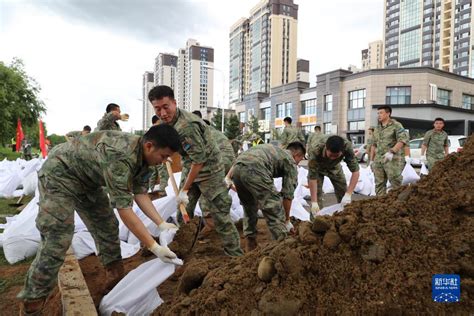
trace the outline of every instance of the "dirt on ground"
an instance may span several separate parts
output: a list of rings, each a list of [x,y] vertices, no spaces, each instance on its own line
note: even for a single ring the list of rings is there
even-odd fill
[[[474,138],[471,136],[462,153],[454,153],[435,166],[431,173],[416,184],[394,190],[379,198],[353,202],[342,212],[333,216],[320,217],[312,223],[304,222],[298,225],[297,235],[280,242],[272,242],[238,259],[206,257],[205,253],[192,259],[174,276],[175,288],[174,295],[154,312],[158,315],[192,314],[207,315],[252,314],[292,315],[299,314],[468,314],[474,311],[474,169]],[[457,303],[434,303],[431,296],[431,282],[434,274],[459,274],[461,278],[461,301]]]

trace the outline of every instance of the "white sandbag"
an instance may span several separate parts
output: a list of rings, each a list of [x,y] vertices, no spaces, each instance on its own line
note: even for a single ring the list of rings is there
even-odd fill
[[[354,191],[359,194],[368,196],[373,195],[375,195],[375,181],[373,173],[369,166],[365,168],[360,168],[360,172],[359,181],[357,187]]]
[[[429,174],[429,170],[428,169],[424,163],[421,164],[420,174],[424,175],[428,175]]]
[[[334,187],[331,182],[329,178],[325,176],[323,182],[323,188],[322,186],[323,193],[330,194],[328,193],[333,193],[335,192]]]
[[[31,196],[34,195],[36,189],[38,184],[38,176],[36,171],[32,172],[25,177],[22,181],[21,183],[23,187],[23,195],[27,195]]]
[[[141,265],[127,274],[102,300],[99,308],[101,315],[111,315],[113,311],[130,315],[150,315],[163,301],[156,290],[156,288],[175,272],[175,266],[172,264],[164,263],[159,259],[154,259]]]
[[[92,236],[89,232],[85,231],[80,231],[82,232],[75,233],[72,240],[72,247],[75,255],[78,260],[82,259],[92,254],[98,255],[98,253],[94,240]],[[133,245],[122,241],[120,241],[121,251],[121,255],[123,259],[129,258],[137,253],[140,249],[140,244]]]
[[[177,231],[177,229],[167,229],[162,232],[161,232],[159,236],[160,244],[162,246],[166,246],[172,242]]]
[[[402,178],[403,176],[402,185],[404,185],[417,182],[420,178],[419,176],[411,165],[411,164],[406,163],[404,168],[402,172]]]
[[[317,214],[321,216],[326,215],[333,215],[334,213],[342,211],[344,208],[341,203],[340,203],[325,207]]]

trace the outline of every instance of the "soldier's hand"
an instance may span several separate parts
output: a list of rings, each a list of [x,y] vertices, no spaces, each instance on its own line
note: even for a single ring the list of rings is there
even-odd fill
[[[285,228],[286,228],[288,233],[294,233],[295,231],[294,232],[294,227],[290,220],[287,220],[285,223]]]
[[[351,194],[346,192],[344,196],[341,201],[342,206],[344,206],[350,203],[351,203]]]
[[[129,115],[127,114],[121,114],[120,116],[120,120],[124,121],[128,121],[129,117]]]
[[[392,161],[394,154],[392,152],[388,152],[384,154],[384,162],[387,162]]]
[[[158,225],[159,230],[162,231],[169,229],[178,229],[178,227],[174,224],[166,222],[163,221],[160,225]]]
[[[405,156],[405,161],[407,164],[411,164],[411,160],[410,156]]]
[[[233,182],[230,178],[226,177],[225,176],[224,182],[225,180],[226,186],[228,189],[232,187],[233,186]]]
[[[154,243],[149,249],[149,250],[165,263],[173,263],[174,260],[172,260],[177,258],[176,254],[173,252],[167,247],[161,246],[156,243],[158,242],[154,242]]]
[[[319,205],[317,202],[312,202],[311,205],[311,212],[314,217],[316,217],[320,210]]]
[[[176,196],[176,201],[178,205],[180,204],[184,204],[186,207],[189,202],[189,199],[187,193],[187,191],[180,191],[177,197]]]

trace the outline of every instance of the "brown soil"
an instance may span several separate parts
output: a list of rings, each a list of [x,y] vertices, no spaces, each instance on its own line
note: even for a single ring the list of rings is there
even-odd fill
[[[385,196],[374,199],[354,202],[343,212],[332,217],[324,217],[313,223],[303,223],[298,226],[297,236],[288,238],[282,242],[273,242],[238,259],[206,257],[206,253],[191,259],[167,284],[171,288],[170,283],[178,284],[171,301],[165,299],[165,303],[154,314],[197,314],[201,315],[256,314],[290,315],[295,314],[466,314],[474,312],[474,199],[472,187],[474,183],[474,137],[471,137],[461,153],[452,154],[434,167],[432,173],[414,185],[394,190]],[[431,279],[434,274],[461,274],[461,302],[446,304],[431,302]],[[269,282],[261,281],[257,275],[259,265],[263,257],[267,257],[264,268],[272,274],[273,267],[277,271]]]

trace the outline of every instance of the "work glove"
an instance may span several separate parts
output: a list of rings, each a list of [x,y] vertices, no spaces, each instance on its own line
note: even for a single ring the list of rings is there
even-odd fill
[[[410,156],[405,156],[405,161],[407,164],[411,164],[411,160]]]
[[[317,202],[312,202],[311,205],[311,214],[315,217],[316,217],[320,210],[319,206]]]
[[[155,243],[149,248],[149,250],[165,263],[175,263],[173,259],[177,259],[177,257],[175,253],[171,251],[168,247],[160,246],[157,242],[153,242]]]
[[[425,164],[426,164],[427,158],[426,160],[426,155],[422,155],[420,158],[420,161]]]
[[[346,192],[341,201],[342,206],[344,206],[350,203],[351,203],[351,194]]]
[[[176,201],[178,205],[180,204],[184,204],[184,206],[187,206],[188,202],[189,204],[189,199],[187,193],[189,191],[180,191],[177,197],[176,196]]]
[[[226,185],[226,187],[229,188],[233,185],[233,182],[230,178],[226,177],[225,176],[225,180],[224,178]]]
[[[169,223],[164,221],[159,225],[158,226],[159,230],[162,231],[169,229],[178,229],[178,228],[175,224],[171,223]]]
[[[294,227],[290,220],[289,219],[286,223],[285,221],[285,226],[287,230],[287,232],[294,232]]]
[[[388,152],[384,154],[384,162],[388,162],[392,161],[394,154],[392,152]]]
[[[121,114],[120,116],[120,120],[124,121],[128,121],[129,117],[129,115],[127,114]]]

